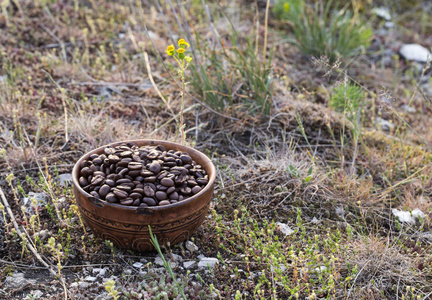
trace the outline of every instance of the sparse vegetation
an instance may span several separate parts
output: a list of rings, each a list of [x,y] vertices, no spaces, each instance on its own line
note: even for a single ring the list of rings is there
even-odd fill
[[[390,10],[393,24],[370,11],[387,3],[364,0],[342,1],[278,1],[253,4],[203,1],[79,1],[14,1],[0,1],[0,233],[0,299],[74,299],[103,297],[114,299],[429,299],[432,295],[432,120],[430,64],[410,61],[398,53],[398,43],[417,43],[429,48],[430,4],[426,1],[400,1]],[[111,142],[139,138],[174,140],[179,136],[209,156],[216,165],[218,179],[209,215],[192,237],[193,246],[185,244],[157,247],[162,263],[156,264],[155,253],[137,253],[116,248],[111,241],[97,239],[84,223],[74,199],[72,185],[67,178],[77,160],[85,152]],[[188,51],[194,60],[183,77],[189,58],[180,63],[181,81],[168,53],[170,43]],[[202,256],[219,260],[213,267],[197,266]]]

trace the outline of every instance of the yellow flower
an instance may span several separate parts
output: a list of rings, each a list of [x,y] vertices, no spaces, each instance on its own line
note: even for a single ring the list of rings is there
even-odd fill
[[[284,5],[284,10],[287,12],[289,12],[290,8],[290,6],[288,2],[287,1]]]
[[[169,56],[173,56],[174,54],[175,47],[172,45],[171,45],[167,47],[167,53]]]
[[[185,57],[185,53],[184,55],[185,49],[183,48],[179,48],[178,50],[177,48],[178,58],[180,59],[184,59]]]
[[[185,48],[186,45],[188,49],[190,45],[183,39],[180,39],[178,42],[179,47],[184,48]]]

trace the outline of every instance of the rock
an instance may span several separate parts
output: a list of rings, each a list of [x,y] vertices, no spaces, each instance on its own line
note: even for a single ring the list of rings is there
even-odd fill
[[[279,230],[285,235],[288,236],[292,234],[293,232],[294,234],[294,230],[290,228],[287,224],[279,222],[276,222],[276,226],[277,225]]]
[[[132,266],[135,268],[139,269],[143,267],[143,263],[139,262],[135,262]]]
[[[390,21],[391,19],[391,15],[389,9],[385,7],[377,7],[372,10],[373,13],[382,18],[386,20],[386,21]]]
[[[206,268],[208,267],[212,268],[219,262],[217,258],[205,257],[204,257],[199,261],[198,266],[198,267],[202,268]]]
[[[321,266],[316,268],[313,270],[319,273],[325,272],[327,269],[327,267],[325,266]]]
[[[411,212],[407,211],[401,211],[397,209],[392,209],[392,212],[394,216],[398,218],[400,222],[412,224],[415,224],[416,220],[420,218],[425,218],[425,214],[419,209],[415,209],[412,211]]]
[[[35,213],[36,207],[32,204],[32,199],[36,200],[36,204],[38,211],[42,206],[43,208],[46,204],[48,200],[48,196],[47,194],[42,192],[42,193],[29,192],[28,197],[24,197],[22,202],[25,208],[26,213],[32,215]]]
[[[164,266],[164,264],[162,258],[158,255],[155,259],[154,263],[160,266]],[[175,268],[176,267],[176,263],[173,261],[167,260],[170,264],[172,268]]]
[[[88,282],[80,282],[79,281],[78,286],[80,289],[85,289],[89,288],[91,284]]]
[[[196,262],[194,261],[185,261],[183,264],[183,265],[185,269],[189,269],[195,266],[196,264]]]
[[[343,206],[337,206],[335,209],[337,215],[342,219],[344,219],[345,211]]]
[[[37,235],[41,241],[44,242],[47,240],[50,235],[50,231],[46,230],[42,230],[40,231],[35,233],[36,237]]]
[[[411,60],[426,63],[428,60],[428,58],[432,58],[431,53],[428,49],[418,44],[404,44],[400,49],[399,51],[402,57],[403,57],[408,60]]]
[[[198,251],[199,249],[194,243],[190,241],[186,241],[185,246],[187,250],[189,250],[192,254],[194,251]]]
[[[61,187],[66,187],[72,184],[72,174],[70,173],[59,174],[59,183]]]
[[[321,221],[314,216],[312,220],[311,221],[312,224],[317,224],[321,222]]]
[[[92,276],[88,276],[84,278],[84,281],[91,282],[95,282],[97,279],[97,277]]]
[[[15,272],[10,276],[9,276],[5,279],[4,284],[7,288],[14,290],[20,290],[24,289],[28,286],[30,286],[36,284],[36,281],[34,280],[27,279],[24,277],[24,273],[16,272]]]
[[[183,260],[183,258],[179,255],[172,253],[170,254],[172,255],[170,255],[175,262],[182,262]]]
[[[375,122],[376,126],[383,131],[389,132],[395,128],[395,125],[392,123],[379,117],[378,117]]]

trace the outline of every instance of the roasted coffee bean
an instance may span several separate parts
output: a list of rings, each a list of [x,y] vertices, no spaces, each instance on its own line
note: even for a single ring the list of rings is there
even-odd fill
[[[174,162],[166,162],[164,165],[168,167],[172,167],[177,166],[177,164],[174,160]]]
[[[140,175],[140,172],[142,171],[138,170],[136,170],[130,171],[129,169],[128,175],[133,178],[139,175]]]
[[[141,162],[142,160],[139,154],[140,153],[134,153],[132,156],[133,161],[137,162]]]
[[[164,201],[160,201],[158,204],[158,206],[163,206],[171,204],[170,201],[166,200],[162,200]]]
[[[138,193],[142,195],[144,194],[144,189],[142,188],[136,188],[131,191],[133,193]]]
[[[106,184],[112,187],[114,187],[116,184],[114,180],[110,179],[106,179],[105,182]]]
[[[150,206],[154,206],[158,204],[157,203],[153,198],[146,197],[142,199],[142,202],[145,203]]]
[[[95,186],[93,190],[97,192],[99,192],[99,191],[101,187],[102,186]]]
[[[138,176],[134,179],[139,182],[143,182],[144,178],[145,177],[139,176]]]
[[[170,200],[170,203],[173,204],[178,203],[178,201],[176,200]]]
[[[142,163],[133,161],[129,163],[127,167],[128,167],[129,170],[141,170],[143,166]]]
[[[129,163],[132,162],[132,158],[126,157],[128,158],[123,158],[116,164],[119,166],[126,168],[128,168]]]
[[[109,185],[105,184],[101,186],[98,192],[100,196],[100,197],[105,198],[108,193],[110,192],[111,188]]]
[[[176,189],[173,185],[172,187],[169,187],[166,191],[167,194],[169,194],[173,193]]]
[[[116,183],[117,184],[129,183],[133,182],[131,180],[126,178],[124,178],[117,180]]]
[[[92,160],[94,160],[94,159],[99,157],[99,155],[97,154],[92,154],[92,156],[91,154],[89,158]]]
[[[129,150],[125,151],[124,151],[120,153],[120,156],[123,157],[128,157],[132,156],[133,152]]]
[[[136,186],[134,187],[138,188],[142,188],[145,186],[141,183],[139,183],[134,185]],[[134,183],[135,183],[135,182],[134,181]]]
[[[120,157],[116,155],[112,154],[111,154],[107,156],[109,157],[108,158],[110,162],[111,163],[118,163],[120,161]]]
[[[80,175],[86,177],[87,177],[93,173],[93,172],[89,167],[85,167],[80,170]]]
[[[176,159],[175,161],[177,165],[183,165],[183,163],[181,159]]]
[[[150,186],[144,186],[144,194],[149,197],[153,197],[155,194],[154,188],[153,190]]]
[[[124,178],[127,178],[131,180],[132,182],[133,180],[132,176],[129,175],[129,173],[125,175],[124,174]]]
[[[157,180],[161,180],[165,177],[169,175],[170,174],[166,171],[161,171],[157,177]]]
[[[128,173],[129,170],[126,168],[122,169],[118,174],[124,176]]]
[[[139,207],[145,208],[143,207],[147,207],[149,206],[145,203],[140,203]]]
[[[187,186],[180,188],[180,192],[184,195],[189,195],[191,192],[191,188]]]
[[[99,194],[95,191],[91,191],[90,194],[94,197],[98,199],[100,199],[100,198]]]
[[[94,177],[93,177],[91,181],[91,185],[96,186],[102,183],[103,181],[104,183],[104,178],[105,177],[98,175]]]
[[[147,177],[154,176],[154,173],[146,170],[142,171],[141,171],[140,175],[144,177]]]
[[[82,177],[79,178],[79,183],[81,187],[89,185],[88,184],[88,182],[86,178],[82,176]]]
[[[133,206],[139,206],[141,202],[140,199],[135,199],[132,205]]]
[[[197,185],[197,182],[194,180],[188,180],[187,183],[189,187],[193,187]]]
[[[144,178],[144,182],[151,182],[152,183],[156,181],[156,177],[155,176],[152,176]]]
[[[164,146],[160,145],[156,146],[156,149],[162,152],[166,151],[166,148]]]
[[[179,198],[179,196],[177,192],[174,192],[170,194],[169,197],[170,200],[178,200]]]
[[[207,179],[203,177],[201,178],[196,179],[196,182],[201,185],[206,185],[208,183],[208,179]]]
[[[182,160],[183,164],[190,164],[192,163],[192,159],[189,155],[185,154],[181,154],[183,155],[180,155],[180,159]]]
[[[174,186],[174,181],[170,178],[164,177],[166,178],[161,179],[160,182],[163,186],[170,187]]]
[[[93,164],[92,163],[89,167],[91,171],[95,172],[100,170],[100,167]]]
[[[142,195],[140,193],[132,192],[129,196],[134,199],[138,198],[142,198]]]
[[[125,191],[115,188],[113,191],[114,195],[120,199],[123,199],[127,197],[128,195],[129,194]]]
[[[160,172],[161,170],[161,166],[159,162],[152,162],[149,167],[149,170],[154,173],[156,174]]]
[[[110,147],[106,147],[104,150],[104,153],[109,156],[110,155],[114,154],[115,152],[115,150],[114,149]]]
[[[153,160],[157,158],[159,156],[160,152],[158,151],[151,151],[151,152],[147,154],[147,158],[151,160]]]
[[[99,176],[97,175],[104,177],[107,175],[103,172],[101,171],[97,171],[93,173],[93,176]]]
[[[200,192],[202,189],[201,187],[197,185],[198,186],[194,186],[191,190],[192,194],[194,194],[194,195]]]
[[[88,167],[89,164],[87,160],[83,160],[80,165],[80,169],[82,170],[83,168]]]
[[[94,159],[93,158],[92,163],[99,165],[101,165],[103,161],[101,158],[98,157]]]
[[[120,204],[127,206],[131,206],[133,204],[134,200],[130,198],[126,198],[124,199],[120,199]]]
[[[167,199],[167,196],[165,192],[161,191],[157,191],[155,195],[156,199],[158,199],[160,201]]]
[[[114,193],[110,193],[106,195],[105,200],[111,203],[114,203],[118,201]]]
[[[183,201],[184,200],[184,196],[183,195],[179,195],[179,197],[178,201]]]
[[[159,184],[156,186],[157,190],[164,191],[165,191],[169,188],[160,184]]]
[[[125,184],[121,184],[123,185],[117,185],[117,187],[116,188],[120,190],[128,192],[132,190],[132,187]]]
[[[167,162],[175,162],[175,158],[174,157],[170,157],[168,156],[164,158],[164,161]]]

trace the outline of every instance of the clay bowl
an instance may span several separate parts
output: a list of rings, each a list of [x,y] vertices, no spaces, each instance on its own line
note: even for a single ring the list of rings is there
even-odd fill
[[[175,245],[187,239],[202,223],[207,214],[213,194],[216,173],[214,165],[208,157],[195,149],[171,142],[154,140],[134,140],[114,143],[98,148],[83,155],[75,165],[72,173],[75,196],[82,218],[96,236],[112,241],[117,247],[139,251],[148,251],[155,250],[150,240],[148,225],[150,225],[153,233],[157,236],[159,243]],[[110,146],[114,147],[127,142],[132,142],[139,146],[148,145],[162,145],[168,150],[187,152],[193,159],[205,169],[209,177],[209,182],[200,192],[187,199],[177,203],[164,206],[147,207],[143,208],[126,206],[118,204],[112,204],[94,197],[83,190],[80,186],[78,181],[81,162],[93,154],[102,154],[105,147]]]

